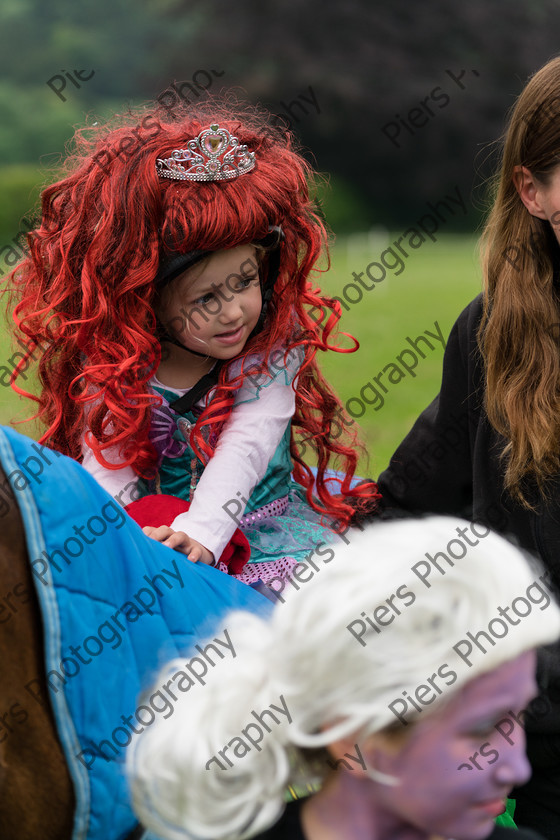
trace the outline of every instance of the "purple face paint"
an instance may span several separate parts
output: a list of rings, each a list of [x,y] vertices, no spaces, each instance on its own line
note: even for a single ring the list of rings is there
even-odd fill
[[[396,787],[375,783],[375,803],[390,821],[414,826],[429,833],[456,840],[481,840],[492,831],[494,818],[504,810],[505,799],[512,788],[525,782],[531,774],[525,751],[525,740],[523,728],[518,723],[507,741],[495,727],[502,720],[519,714],[536,693],[535,674],[536,653],[529,651],[470,682],[429,718],[418,721],[402,740],[388,741],[388,748],[364,746],[363,751],[367,766],[396,777],[400,781]]]

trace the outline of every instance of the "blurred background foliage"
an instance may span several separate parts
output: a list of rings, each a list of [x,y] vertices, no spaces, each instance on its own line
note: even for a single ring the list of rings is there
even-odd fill
[[[45,180],[78,125],[153,99],[173,82],[199,80],[202,86],[212,70],[223,75],[212,77],[211,92],[233,88],[252,101],[260,101],[294,129],[320,170],[332,173],[333,189],[326,202],[334,232],[368,230],[373,224],[398,229],[457,184],[471,198],[469,214],[454,220],[454,227],[476,228],[483,208],[482,193],[472,188],[484,182],[494,162],[492,140],[502,133],[505,114],[528,76],[559,50],[560,6],[555,0],[476,0],[463,4],[432,0],[419,4],[394,0],[390,4],[360,0],[337,3],[320,0],[240,0],[234,4],[225,0],[81,0],[5,0],[0,8],[0,159],[4,165],[29,164],[0,171],[0,190],[15,219],[7,231],[5,210],[0,225],[5,235],[18,230],[18,218],[25,212],[30,183]],[[73,83],[63,74],[77,71],[90,80]],[[21,191],[13,187],[20,176]]]
[[[465,197],[467,212],[446,212],[435,242],[428,240],[406,260],[406,272],[388,272],[387,280],[342,316],[341,330],[351,332],[362,342],[359,355],[328,354],[323,363],[326,374],[345,402],[359,395],[362,387],[406,346],[406,339],[438,324],[446,335],[460,310],[481,289],[475,238],[485,211],[487,178],[496,165],[497,140],[503,132],[507,112],[529,76],[559,51],[560,5],[556,0],[472,0],[468,3],[433,0],[413,4],[408,0],[305,0],[143,0],[2,0],[0,15],[0,275],[15,263],[34,214],[41,185],[51,181],[76,128],[155,100],[173,83],[193,98],[228,91],[269,108],[300,140],[310,161],[326,176],[319,196],[326,218],[337,237],[330,271],[319,279],[327,291],[337,296],[362,268],[447,194]],[[381,410],[370,409],[360,421],[370,456],[370,468],[362,460],[361,469],[376,474],[426,403],[437,394],[443,350],[439,345],[402,384],[392,387]],[[0,423],[31,413],[33,405],[6,387],[0,390]],[[18,359],[8,327],[0,335],[0,370],[11,370]]]

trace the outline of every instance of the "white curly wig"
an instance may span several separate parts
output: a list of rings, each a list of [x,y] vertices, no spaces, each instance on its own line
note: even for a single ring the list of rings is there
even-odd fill
[[[206,686],[196,686],[178,701],[171,718],[156,720],[132,745],[127,759],[135,809],[143,824],[163,838],[206,838],[214,840],[237,840],[255,835],[271,825],[282,812],[286,787],[292,780],[293,757],[302,748],[318,748],[356,732],[362,737],[399,723],[389,706],[405,690],[413,690],[445,663],[455,669],[456,679],[424,712],[430,715],[468,681],[535,647],[555,640],[560,634],[560,611],[541,581],[542,568],[499,535],[490,532],[453,565],[445,564],[424,582],[411,569],[429,553],[441,552],[467,522],[452,517],[428,518],[369,525],[364,532],[349,532],[349,544],[336,549],[335,556],[284,603],[278,603],[269,621],[241,611],[230,615],[225,624],[235,649],[236,658],[221,661],[209,676]],[[468,666],[453,648],[469,632],[487,631],[500,606],[505,607],[537,585],[547,597],[483,653],[475,645]],[[260,744],[225,769],[210,760],[252,720],[251,713],[278,704],[282,696],[291,717],[271,726]],[[379,632],[368,625],[358,640],[348,627],[386,602],[400,588],[415,595],[399,602],[399,614]],[[182,662],[171,663],[157,683],[164,684],[170,668],[180,669]]]

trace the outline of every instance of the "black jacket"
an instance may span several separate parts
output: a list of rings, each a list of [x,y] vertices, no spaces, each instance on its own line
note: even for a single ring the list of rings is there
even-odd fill
[[[531,512],[512,499],[504,490],[500,455],[506,441],[491,427],[483,407],[484,385],[483,368],[476,337],[482,314],[482,296],[478,296],[462,313],[453,327],[445,351],[441,392],[419,417],[410,432],[395,452],[388,468],[380,476],[378,481],[385,510],[450,514],[481,522],[506,535],[526,549],[541,557],[551,576],[552,582],[560,593],[560,476],[551,485],[550,501],[545,503],[534,487],[527,486],[527,494],[536,509]],[[528,753],[534,768],[541,767],[560,772],[560,646],[556,644],[543,649],[540,654],[538,679],[542,694],[531,708],[526,727],[529,734]]]

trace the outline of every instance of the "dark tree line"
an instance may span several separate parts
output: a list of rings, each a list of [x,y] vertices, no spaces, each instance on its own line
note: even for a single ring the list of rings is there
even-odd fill
[[[87,0],[83,3],[67,0],[6,0],[0,11],[0,59],[2,63],[0,145],[3,162],[55,162],[75,124],[157,97],[173,82],[201,90],[235,89],[240,95],[263,103],[293,128],[321,170],[332,173],[339,201],[352,213],[352,227],[365,230],[374,223],[399,228],[421,215],[428,201],[436,201],[456,187],[469,196],[474,185],[483,182],[494,164],[494,141],[502,132],[506,113],[528,76],[559,51],[560,7],[554,0],[475,0],[465,4],[434,0],[415,5],[408,0],[377,1],[281,0],[145,0]],[[482,190],[476,191],[465,225],[476,224],[482,204]]]

